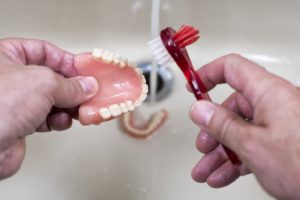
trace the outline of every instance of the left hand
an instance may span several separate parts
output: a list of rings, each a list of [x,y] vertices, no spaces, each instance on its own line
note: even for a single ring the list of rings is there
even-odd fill
[[[78,110],[77,106],[91,98],[97,93],[98,87],[97,81],[91,77],[76,77],[77,73],[73,65],[74,54],[62,50],[47,42],[38,40],[14,39],[5,39],[0,41],[0,93],[1,97],[0,102],[0,179],[8,177],[15,173],[21,165],[25,152],[25,137],[30,134],[36,131],[41,132],[53,130],[64,130],[70,127],[72,123],[72,119],[77,117]]]

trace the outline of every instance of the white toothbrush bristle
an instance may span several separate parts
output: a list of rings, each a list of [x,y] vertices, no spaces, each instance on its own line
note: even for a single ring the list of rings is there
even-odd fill
[[[160,42],[160,38],[158,37],[156,37],[156,38],[148,42],[148,45],[151,45],[155,43]]]
[[[173,62],[174,62],[173,58],[170,55],[164,45],[160,37],[158,37],[148,42],[148,44],[149,48],[155,59],[160,65],[167,66]]]

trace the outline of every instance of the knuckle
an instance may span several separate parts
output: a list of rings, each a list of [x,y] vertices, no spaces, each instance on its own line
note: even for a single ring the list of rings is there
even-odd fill
[[[241,54],[235,53],[231,53],[229,54],[228,54],[224,57],[226,61],[235,61],[243,59],[243,56]]]
[[[261,150],[257,141],[257,137],[260,133],[255,132],[250,130],[249,130],[246,131],[246,137],[245,139],[240,141],[239,144],[239,151],[243,158],[250,161],[251,160],[253,160],[253,155],[257,155],[259,154]],[[238,138],[241,139],[241,138],[242,137]]]
[[[237,53],[231,53],[227,55],[228,57],[237,58],[242,58],[241,54]]]
[[[234,118],[230,117],[231,118],[227,117],[223,119],[220,124],[220,130],[219,134],[220,142],[223,143],[228,143],[229,140],[228,135],[232,133],[229,132],[234,131],[238,131],[233,129],[236,129],[236,127],[234,127],[234,125],[236,121],[237,119],[238,121],[238,117],[232,117]]]
[[[244,59],[240,54],[234,53],[230,53],[232,54],[224,55],[226,56],[222,57],[222,60],[221,61],[224,69],[223,69],[225,74],[227,74],[233,70],[233,68],[238,67],[242,62],[243,64]]]
[[[70,83],[70,84],[68,88],[68,97],[72,99],[73,101],[77,101],[81,98],[81,94],[84,92],[82,92],[82,88],[81,87],[77,81],[73,81],[71,82]]]
[[[227,55],[224,57],[224,63],[225,67],[230,67],[235,66],[235,64],[240,62],[244,59],[243,56],[239,55],[241,54],[236,53],[232,53]]]
[[[72,84],[72,88],[74,91],[73,92],[74,94],[78,93],[82,94],[80,93],[84,93],[83,89],[79,82],[80,81],[73,81],[71,82]]]

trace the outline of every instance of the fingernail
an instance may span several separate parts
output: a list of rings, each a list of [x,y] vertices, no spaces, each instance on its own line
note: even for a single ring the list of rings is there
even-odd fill
[[[86,95],[92,95],[96,94],[96,93],[98,89],[98,84],[97,80],[93,77],[81,77],[80,79],[79,77],[79,82],[83,90]]]
[[[214,111],[214,107],[212,103],[205,101],[197,101],[199,102],[194,103],[192,107],[191,108],[190,115],[193,121],[198,125],[203,126],[207,126],[209,123],[213,115]]]

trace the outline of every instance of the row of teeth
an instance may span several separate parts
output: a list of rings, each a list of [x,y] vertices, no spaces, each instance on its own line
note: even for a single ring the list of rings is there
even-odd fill
[[[142,70],[132,63],[129,63],[127,59],[120,56],[112,52],[106,50],[98,49],[94,49],[92,53],[93,58],[97,59],[101,59],[104,62],[108,64],[108,63],[112,63],[117,65],[121,68],[130,67],[134,69],[137,74],[141,77],[142,81],[142,91],[140,97],[135,101],[129,101],[131,100],[118,104],[114,104],[107,107],[104,107],[99,109],[99,113],[102,118],[102,119],[106,120],[134,110],[135,108],[140,106],[145,99],[146,99],[148,91],[148,87],[146,83],[146,80],[143,74]]]
[[[127,130],[132,134],[133,134],[137,136],[146,136],[151,134],[162,124],[165,120],[167,116],[167,112],[162,110],[160,111],[154,115],[152,119],[146,127],[145,129],[142,129],[134,127],[133,126],[130,122],[132,121],[132,114],[130,113],[125,114],[123,119],[124,121],[124,125]]]
[[[112,63],[117,65],[121,68],[129,67],[136,68],[136,65],[129,63],[127,58],[124,58],[119,55],[107,50],[99,49],[94,49],[92,53],[93,58],[97,59],[101,59],[104,62],[108,64],[108,63]]]
[[[108,64],[111,63],[118,65],[121,68],[130,67],[134,69],[138,75],[140,75],[144,84],[146,84],[146,81],[144,76],[142,70],[135,65],[135,64],[128,62],[128,60],[127,58],[123,58],[117,54],[114,53],[107,50],[98,49],[94,49],[92,53],[93,58],[97,59],[101,59],[104,62]]]
[[[99,109],[99,113],[102,119],[105,120],[109,119],[113,117],[116,117],[122,114],[132,111],[136,108],[140,106],[145,99],[146,99],[148,91],[148,87],[147,84],[143,83],[142,92],[139,98],[135,101],[133,101],[129,100],[119,104],[114,104],[107,107],[103,107]]]

